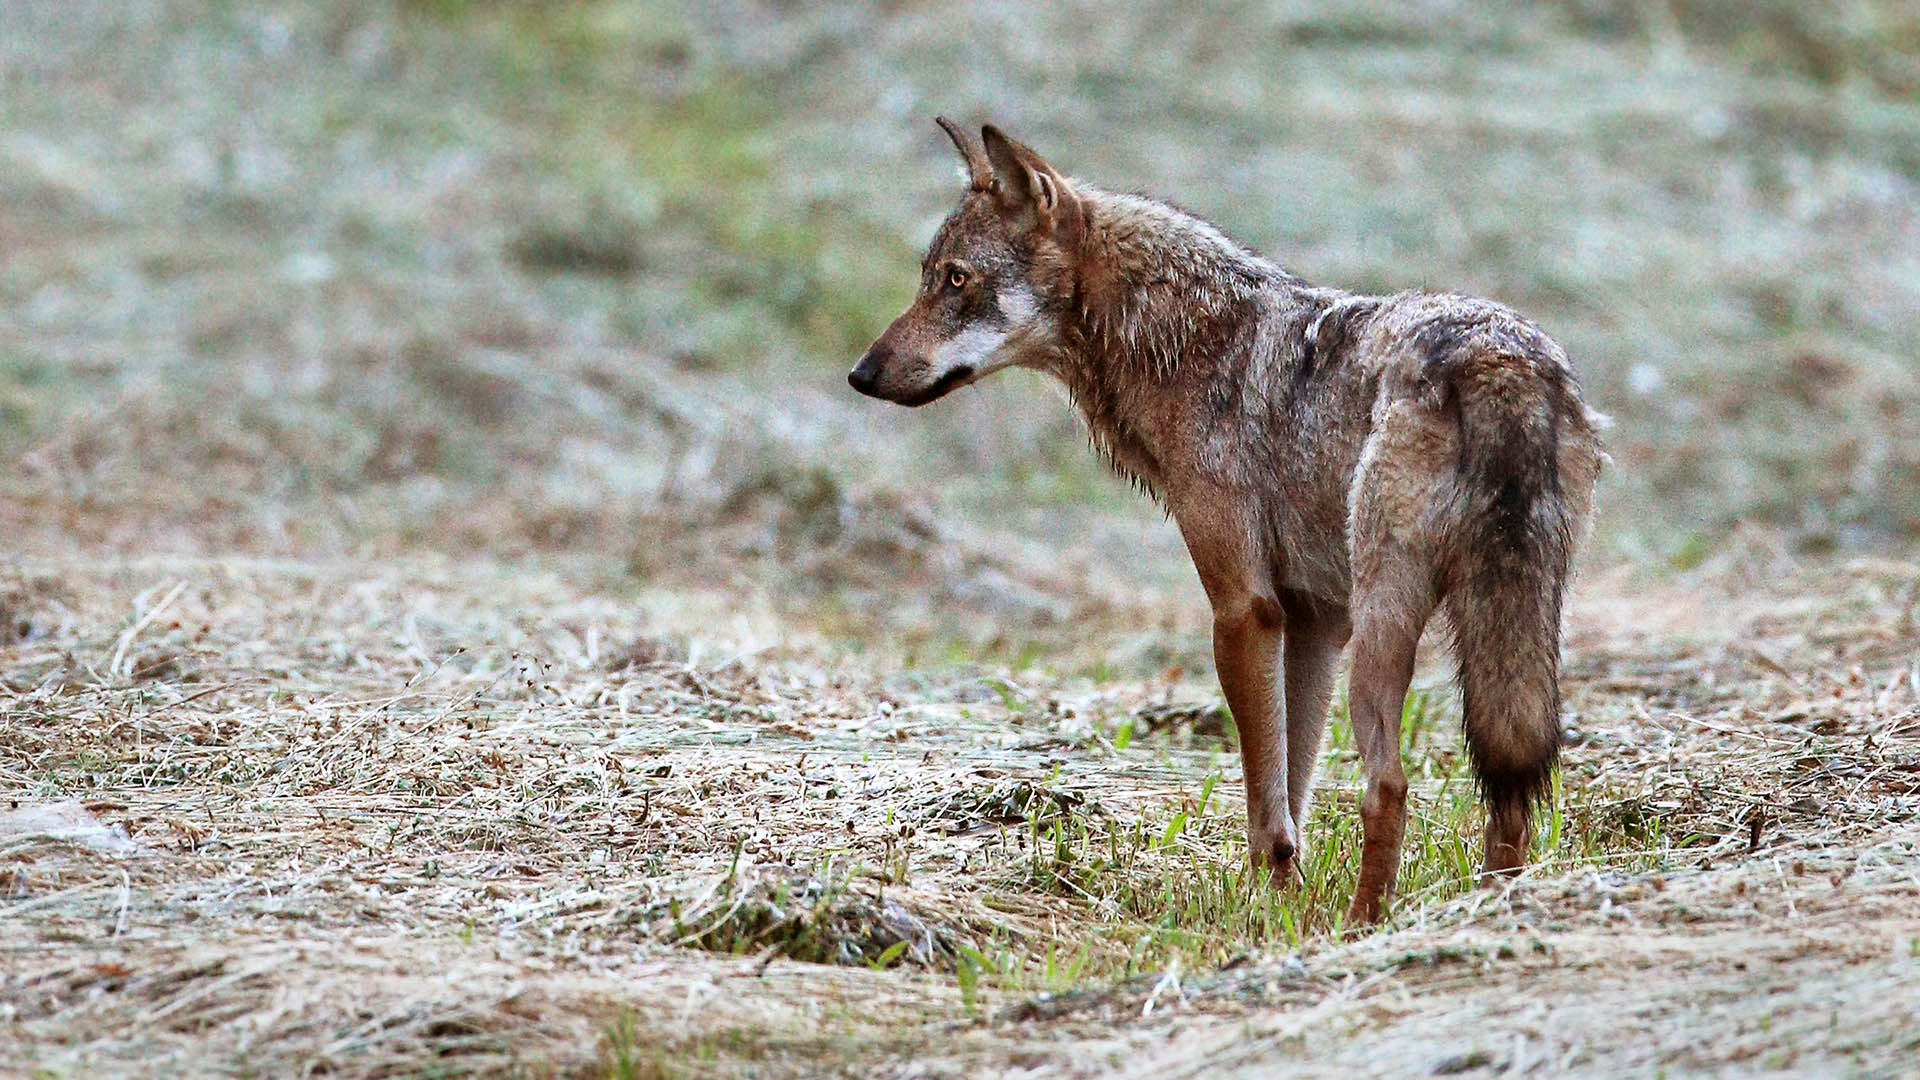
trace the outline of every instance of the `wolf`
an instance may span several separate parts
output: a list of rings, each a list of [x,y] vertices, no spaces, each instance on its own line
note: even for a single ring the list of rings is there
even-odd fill
[[[1241,743],[1250,859],[1283,884],[1299,876],[1304,822],[1338,661],[1351,641],[1350,716],[1365,775],[1361,869],[1348,918],[1367,923],[1382,918],[1399,868],[1408,788],[1399,749],[1402,712],[1423,630],[1437,612],[1452,633],[1470,757],[1487,810],[1483,873],[1514,874],[1525,866],[1535,805],[1549,795],[1561,737],[1558,681],[1560,618],[1576,546],[1587,532],[1605,452],[1564,350],[1531,321],[1490,300],[1420,291],[1376,297],[1311,285],[1187,211],[1147,197],[1115,193],[1063,175],[1035,152],[989,124],[975,137],[944,117],[936,119],[963,159],[969,188],[926,250],[917,295],[849,372],[854,391],[901,405],[922,406],[1008,366],[1044,372],[1063,383],[1110,465],[1158,499],[1178,526],[1212,609],[1213,658]]]

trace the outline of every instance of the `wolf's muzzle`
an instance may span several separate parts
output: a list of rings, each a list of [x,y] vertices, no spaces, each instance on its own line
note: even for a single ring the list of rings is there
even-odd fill
[[[847,376],[849,385],[856,391],[864,395],[878,397],[877,389],[879,374],[882,369],[881,359],[876,356],[877,349],[870,349],[857,363]]]

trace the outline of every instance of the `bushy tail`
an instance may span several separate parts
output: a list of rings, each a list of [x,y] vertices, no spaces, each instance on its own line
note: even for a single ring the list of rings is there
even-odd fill
[[[1460,415],[1462,501],[1444,606],[1454,635],[1463,695],[1465,730],[1470,756],[1490,812],[1487,834],[1487,871],[1511,871],[1524,864],[1534,804],[1549,793],[1561,737],[1558,680],[1561,607],[1573,548],[1573,520],[1559,483],[1558,448],[1562,396],[1551,372],[1505,357],[1484,354],[1464,357],[1449,383]]]

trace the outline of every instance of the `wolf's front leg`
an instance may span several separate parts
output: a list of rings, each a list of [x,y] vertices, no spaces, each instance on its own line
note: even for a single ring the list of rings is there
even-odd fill
[[[1287,730],[1280,719],[1282,710],[1276,678],[1284,618],[1278,603],[1255,595],[1215,604],[1214,651],[1218,676],[1239,735],[1247,796],[1248,834],[1252,865],[1271,869],[1276,884],[1285,884],[1298,875],[1295,860],[1300,838],[1289,808]]]
[[[1330,698],[1339,658],[1351,631],[1346,613],[1309,602],[1284,603],[1286,620],[1284,631],[1284,702],[1287,730],[1289,804],[1294,825],[1302,835],[1307,828],[1315,770],[1322,737],[1327,723]]]

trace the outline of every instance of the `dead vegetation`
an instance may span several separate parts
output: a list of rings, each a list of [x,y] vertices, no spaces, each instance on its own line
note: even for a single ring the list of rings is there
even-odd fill
[[[1740,1031],[1779,1013],[1778,1036],[1681,1047],[1677,1014],[1642,1013],[1650,1042],[1606,1040],[1577,1007],[1509,1037],[1430,1029],[1398,1050],[1474,1069],[1534,1057],[1597,1069],[1731,1065],[1744,1045],[1775,1063],[1889,1068],[1912,1048],[1910,1020],[1886,996],[1915,985],[1920,719],[1909,618],[1917,566],[1889,561],[1793,575],[1755,591],[1746,566],[1681,583],[1595,582],[1618,600],[1577,608],[1568,673],[1575,734],[1537,869],[1508,890],[1473,887],[1475,808],[1445,695],[1414,699],[1408,727],[1416,810],[1400,909],[1386,932],[1354,938],[1337,926],[1356,838],[1353,751],[1335,739],[1305,885],[1277,894],[1243,873],[1232,747],[1165,719],[1212,715],[1204,671],[1158,688],[1033,673],[851,674],[820,638],[732,639],[692,609],[671,615],[549,575],[415,561],[398,577],[336,564],[27,564],[12,572],[11,617],[32,627],[5,652],[0,815],[7,1056],[57,1074],[168,1067],[374,1075],[422,1069],[588,1073],[614,1069],[891,1072],[1016,1068],[1044,1031],[1036,1062],[1100,1071],[1106,1047],[1196,1047],[1212,1061],[1340,1060],[1450,1001],[1462,1009],[1519,980],[1529,998],[1634,992]],[[1835,1028],[1803,1023],[1784,998],[1748,1016],[1734,1004],[1767,968],[1819,973]],[[1664,627],[1617,619],[1640,611],[1693,612]]]
[[[648,1],[120,4],[0,7],[0,752],[0,1070],[45,1075],[1170,1075],[1790,1072],[1901,1075],[1920,1054],[1920,569],[1911,560],[1917,489],[1915,25],[1907,5],[1657,4],[1587,0],[1487,8],[1378,2],[1161,12],[1137,6],[666,5]],[[1064,406],[1017,375],[914,415],[866,409],[841,383],[951,195],[934,111],[1003,121],[1093,175],[1180,197],[1314,279],[1377,290],[1436,285],[1489,293],[1538,314],[1575,352],[1596,402],[1618,419],[1595,564],[1570,610],[1566,766],[1529,876],[1496,890],[1472,882],[1478,819],[1441,658],[1428,657],[1405,724],[1415,814],[1399,911],[1379,934],[1340,927],[1355,842],[1356,757],[1338,724],[1320,782],[1307,881],[1280,893],[1245,874],[1235,735],[1212,681],[1206,614],[1172,528],[1099,469]]]

